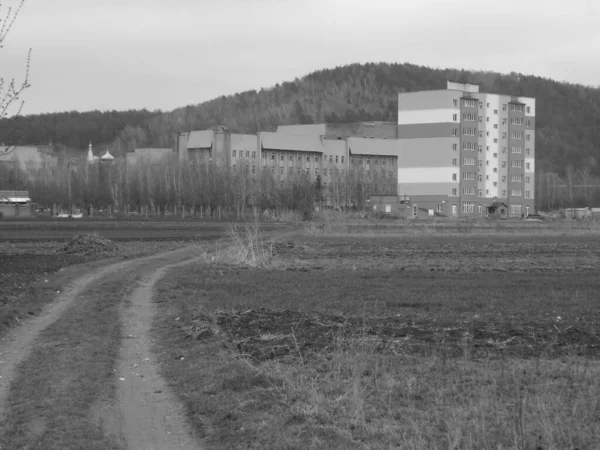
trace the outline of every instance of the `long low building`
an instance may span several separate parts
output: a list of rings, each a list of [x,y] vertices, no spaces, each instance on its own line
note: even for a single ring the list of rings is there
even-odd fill
[[[377,174],[382,177],[395,181],[397,174],[400,141],[383,139],[352,137],[327,138],[319,133],[320,128],[312,126],[311,132],[301,133],[287,132],[284,128],[274,132],[260,132],[255,135],[239,134],[232,133],[225,127],[220,126],[210,129],[177,134],[177,151],[180,161],[198,161],[211,162],[246,172],[251,176],[256,175],[262,170],[271,170],[277,179],[282,182],[292,177],[303,175],[315,178],[319,175],[325,187],[337,177],[347,175],[352,167],[361,167],[366,175]]]

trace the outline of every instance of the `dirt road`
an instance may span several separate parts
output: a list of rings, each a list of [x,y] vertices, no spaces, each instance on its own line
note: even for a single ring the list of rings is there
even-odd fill
[[[40,315],[8,333],[0,342],[0,422],[5,414],[7,395],[20,363],[26,359],[34,345],[39,344],[36,340],[41,332],[59,318],[79,297],[84,295],[90,284],[102,280],[110,275],[120,274],[124,277],[134,276],[133,280],[144,279],[124,304],[123,315],[124,323],[122,345],[117,371],[118,405],[110,405],[104,412],[110,414],[118,411],[118,416],[102,422],[110,428],[105,432],[116,435],[126,449],[198,449],[203,447],[189,432],[179,406],[160,376],[151,351],[151,340],[149,335],[154,309],[151,299],[153,285],[169,267],[193,261],[208,251],[213,251],[220,244],[212,244],[204,247],[194,246],[139,259],[109,265],[77,279]]]

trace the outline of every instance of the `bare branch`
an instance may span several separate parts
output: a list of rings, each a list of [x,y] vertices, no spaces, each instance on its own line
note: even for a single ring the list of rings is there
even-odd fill
[[[32,49],[29,49],[27,59],[24,79],[21,83],[17,83],[14,78],[7,82],[3,77],[0,77],[0,120],[8,117],[10,112],[11,117],[20,115],[23,109],[25,102],[20,99],[20,95],[30,86],[29,81],[29,75]],[[9,7],[6,13],[3,13],[3,6],[0,2],[0,48],[2,48],[3,44],[16,20],[26,0],[21,0],[13,13],[13,7]],[[8,153],[15,149],[10,141],[6,148],[3,143],[0,149],[0,156]],[[12,114],[10,109],[14,104],[18,105]]]

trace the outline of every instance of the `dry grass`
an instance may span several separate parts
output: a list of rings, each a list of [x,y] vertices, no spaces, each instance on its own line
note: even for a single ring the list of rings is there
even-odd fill
[[[246,223],[243,227],[230,226],[229,234],[230,244],[224,255],[227,261],[233,265],[242,266],[253,268],[265,268],[270,267],[273,255],[273,243],[264,241],[259,222]]]
[[[191,424],[203,433],[210,448],[367,449],[554,449],[595,449],[600,436],[600,364],[598,356],[597,273],[575,265],[569,274],[555,271],[557,260],[571,258],[587,246],[591,255],[597,252],[592,236],[551,243],[549,238],[523,245],[527,238],[461,239],[437,235],[437,239],[417,241],[380,238],[365,241],[355,235],[349,239],[303,240],[314,252],[299,270],[291,270],[294,264],[279,268],[280,254],[267,271],[223,264],[192,267],[174,272],[159,285],[159,311],[156,324],[157,348],[164,372],[186,406]],[[456,266],[457,271],[431,272],[430,267],[476,258],[497,258],[496,264],[473,276],[470,266]],[[378,267],[385,252],[394,261],[404,252],[408,261],[423,252],[423,268],[405,272],[392,264]],[[518,255],[536,263],[536,273],[524,272],[527,261],[520,261],[516,271],[505,271],[504,258],[512,268]],[[322,265],[321,254],[330,251],[338,254],[339,264]],[[557,259],[549,262],[541,250],[550,244]],[[373,334],[379,324],[398,337]],[[285,317],[310,317],[306,319],[284,321]],[[174,364],[172,354],[186,357]],[[501,260],[489,250],[503,251]]]

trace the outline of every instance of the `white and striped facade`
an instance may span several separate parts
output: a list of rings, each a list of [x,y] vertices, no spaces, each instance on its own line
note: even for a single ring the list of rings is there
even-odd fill
[[[526,97],[513,97],[506,95],[480,93],[478,85],[449,82],[446,90],[398,93],[398,138],[402,140],[398,174],[399,194],[410,196],[413,202],[420,201],[426,204],[443,204],[442,209],[451,216],[467,214],[485,214],[488,206],[497,201],[507,205],[509,215],[518,216],[534,212],[535,130],[535,99]]]

